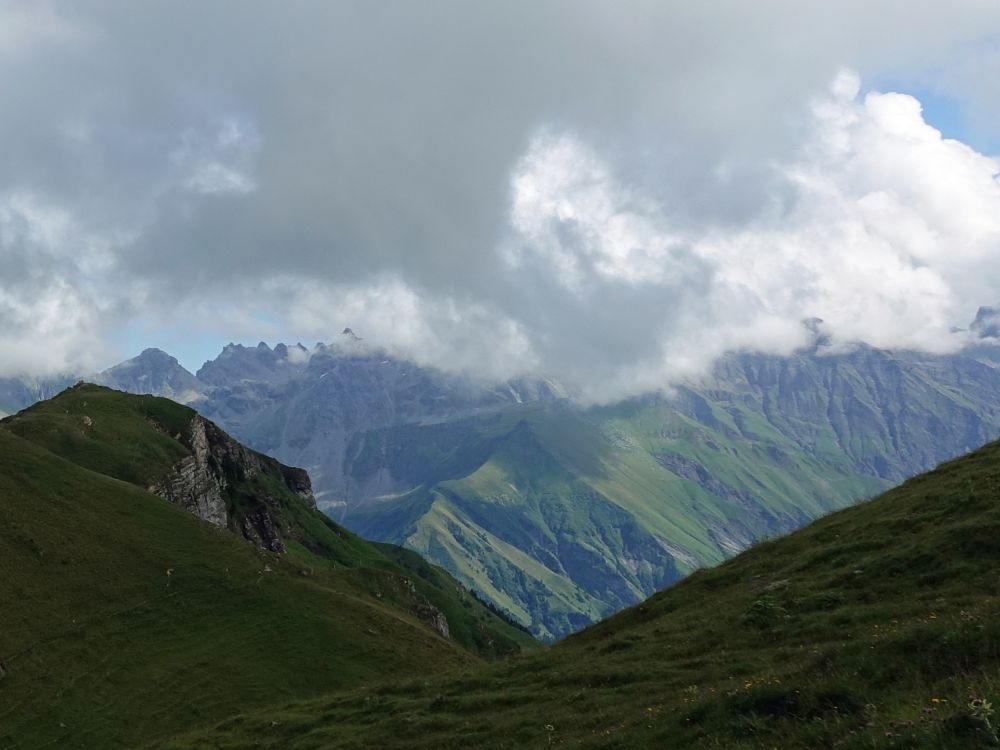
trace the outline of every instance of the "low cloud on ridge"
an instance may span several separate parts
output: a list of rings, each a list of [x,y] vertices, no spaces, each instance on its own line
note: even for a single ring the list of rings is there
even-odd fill
[[[600,3],[543,3],[506,5],[504,10],[443,2],[393,5],[381,15],[360,2],[281,9],[252,5],[238,18],[206,3],[197,27],[169,6],[69,5],[0,5],[25,33],[0,43],[0,78],[10,101],[0,123],[9,151],[0,161],[0,374],[81,370],[111,364],[123,331],[194,332],[206,339],[329,340],[345,326],[419,363],[493,379],[529,373],[555,376],[586,401],[602,401],[654,390],[704,371],[724,350],[788,352],[808,341],[803,318],[822,317],[836,347],[862,341],[881,347],[950,351],[965,343],[950,327],[967,324],[978,306],[1000,300],[1000,188],[996,161],[928,126],[917,99],[902,93],[862,92],[863,78],[893,77],[942,86],[981,117],[995,105],[966,84],[977,62],[991,64],[1000,13],[980,3],[915,4],[903,29],[890,3],[845,3],[836,14],[781,2],[761,4],[749,17],[742,3],[724,3],[712,13],[636,2],[613,15]]]
[[[969,322],[979,302],[993,300],[1000,286],[1000,165],[963,144],[945,138],[923,120],[919,101],[902,93],[870,93],[860,99],[857,74],[844,70],[813,103],[813,126],[795,162],[773,165],[781,189],[762,213],[746,224],[695,229],[672,226],[667,209],[621,183],[596,152],[571,134],[544,133],[534,140],[512,175],[511,237],[498,248],[505,261],[504,296],[517,302],[490,312],[487,305],[433,300],[397,281],[349,291],[313,286],[300,297],[301,310],[316,317],[301,324],[312,331],[331,330],[320,310],[328,299],[348,298],[335,318],[363,320],[374,339],[427,364],[458,361],[460,370],[484,370],[496,376],[512,376],[526,370],[554,375],[586,400],[604,401],[654,390],[702,373],[726,350],[753,350],[787,354],[811,341],[805,319],[822,317],[830,351],[862,341],[879,347],[946,353],[959,349],[971,339],[952,330],[957,322]]]

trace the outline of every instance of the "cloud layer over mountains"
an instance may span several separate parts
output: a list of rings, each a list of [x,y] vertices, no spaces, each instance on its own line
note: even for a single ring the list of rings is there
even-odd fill
[[[999,67],[1000,6],[979,2],[913,3],[902,18],[896,2],[750,3],[438,2],[252,4],[0,3],[0,80],[6,103],[0,115],[0,368],[3,374],[97,367],[120,355],[113,347],[136,330],[163,337],[188,331],[207,339],[329,339],[344,326],[422,363],[494,378],[530,372],[552,374],[592,401],[639,393],[699,372],[727,348],[788,351],[807,342],[804,318],[820,317],[835,346],[861,340],[880,346],[947,350],[963,343],[949,328],[970,321],[978,305],[1000,300],[1000,191],[997,162],[927,125],[917,98],[890,90],[933,91],[970,117],[970,131],[999,114],[988,72]]]

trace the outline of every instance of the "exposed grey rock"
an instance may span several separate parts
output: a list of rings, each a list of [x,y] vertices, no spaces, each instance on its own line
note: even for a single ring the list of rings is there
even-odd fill
[[[149,487],[150,491],[184,508],[216,526],[230,528],[261,548],[276,552],[286,552],[280,531],[266,504],[267,498],[261,498],[257,507],[244,510],[238,518],[234,517],[227,496],[231,481],[239,482],[252,479],[262,472],[277,471],[279,466],[237,442],[208,420],[197,414],[191,422],[188,436],[181,436],[192,453],[176,465],[169,476]],[[283,483],[310,507],[316,507],[308,474],[303,469],[281,466],[280,472]]]
[[[284,478],[286,485],[310,507],[315,509],[317,506],[309,475],[306,471],[301,469],[288,467],[285,472]]]
[[[255,347],[247,347],[237,344],[228,344],[216,359],[205,363],[197,372],[196,378],[205,386],[234,386],[246,381],[254,382],[277,383],[293,377],[302,372],[309,359],[308,351],[300,343],[290,347],[280,343],[273,350],[265,342],[261,342]]]
[[[450,631],[447,619],[441,611],[429,604],[426,619],[433,629],[445,638],[450,638]]]
[[[181,461],[167,478],[149,487],[149,491],[162,497],[182,507],[208,522],[221,527],[228,527],[229,515],[223,493],[227,485],[227,479],[213,459],[212,448],[209,443],[205,420],[198,415],[191,422],[189,446],[192,453]]]
[[[398,579],[401,584],[406,595],[411,601],[411,608],[418,618],[430,625],[433,629],[445,638],[450,638],[450,630],[448,620],[441,610],[436,607],[420,594],[414,582],[410,578],[403,577]]]
[[[286,553],[286,548],[270,515],[266,510],[257,509],[246,513],[239,528],[242,536],[262,548],[277,553]]]
[[[988,306],[981,306],[978,310],[974,320],[970,326],[970,330],[977,334],[981,338],[985,339],[992,338],[1000,338],[1000,309]]]

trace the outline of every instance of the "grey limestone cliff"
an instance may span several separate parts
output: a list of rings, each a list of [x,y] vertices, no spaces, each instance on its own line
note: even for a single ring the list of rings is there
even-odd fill
[[[240,491],[262,475],[267,475],[286,491],[310,508],[316,508],[309,475],[303,470],[284,466],[247,448],[230,437],[209,420],[197,415],[192,419],[187,436],[179,436],[191,452],[177,464],[170,474],[149,486],[149,490],[217,526],[230,529],[262,548],[275,552],[286,552],[281,532],[280,515],[274,511],[279,499],[268,492],[266,483],[257,481],[252,501],[234,502],[237,496],[251,494]]]

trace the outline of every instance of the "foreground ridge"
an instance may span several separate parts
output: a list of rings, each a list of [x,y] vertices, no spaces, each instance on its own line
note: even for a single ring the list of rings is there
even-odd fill
[[[406,550],[367,542],[338,526],[313,507],[307,474],[244,448],[190,409],[163,398],[127,395],[98,386],[79,385],[0,422],[0,602],[0,747],[132,747],[280,699],[301,698],[386,677],[406,679],[532,647],[532,638],[487,608],[449,576]]]

